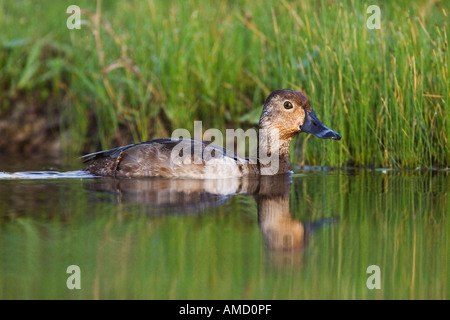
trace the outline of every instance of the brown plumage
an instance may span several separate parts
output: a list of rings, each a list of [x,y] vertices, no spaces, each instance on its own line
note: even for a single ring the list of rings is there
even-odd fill
[[[309,100],[304,94],[291,90],[284,89],[272,92],[265,102],[259,124],[259,135],[258,156],[256,161],[239,157],[229,150],[208,142],[186,139],[157,139],[90,154],[82,157],[88,165],[84,170],[95,175],[121,177],[144,177],[151,176],[199,178],[203,179],[214,178],[235,177],[258,174],[269,175],[289,172],[291,168],[289,160],[289,146],[294,137],[301,132],[310,133],[322,138],[340,139],[340,135],[324,126],[317,117],[311,108]],[[266,159],[261,155],[267,155]]]

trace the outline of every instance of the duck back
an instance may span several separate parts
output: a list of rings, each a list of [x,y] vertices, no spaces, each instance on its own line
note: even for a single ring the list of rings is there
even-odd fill
[[[173,139],[168,138],[148,141],[90,154],[83,157],[88,164],[85,171],[96,175],[122,177],[145,177],[158,176],[167,177],[210,178],[237,177],[249,174],[259,174],[258,166],[250,164],[248,160],[239,157],[232,152],[215,144],[191,139]]]

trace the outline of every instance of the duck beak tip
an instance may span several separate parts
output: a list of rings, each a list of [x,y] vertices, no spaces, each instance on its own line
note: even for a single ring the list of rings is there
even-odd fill
[[[312,134],[319,138],[326,139],[341,140],[341,135],[338,133],[326,127],[322,123],[317,117],[314,111],[306,112],[304,122],[300,127],[301,132],[304,132]]]

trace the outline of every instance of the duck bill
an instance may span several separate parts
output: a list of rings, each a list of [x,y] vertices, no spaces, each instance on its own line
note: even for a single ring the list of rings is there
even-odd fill
[[[340,140],[342,135],[326,127],[322,123],[317,117],[313,110],[309,111],[311,112],[305,111],[305,116],[304,123],[300,127],[301,132],[309,133],[317,137],[324,139],[329,139]]]

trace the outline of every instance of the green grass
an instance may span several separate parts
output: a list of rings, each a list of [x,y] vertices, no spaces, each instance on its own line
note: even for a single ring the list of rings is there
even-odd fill
[[[324,123],[342,134],[341,142],[324,141],[302,135],[296,140],[292,159],[294,163],[335,166],[348,165],[403,167],[432,166],[449,167],[450,151],[447,141],[450,124],[449,115],[449,55],[448,44],[450,5],[448,1],[371,1],[381,8],[381,30],[368,30],[366,26],[368,4],[361,1],[266,1],[262,4],[252,1],[107,1],[101,2],[79,1],[84,23],[80,30],[67,30],[65,9],[74,1],[43,2],[6,0],[0,4],[0,112],[8,112],[21,97],[32,97],[34,103],[45,107],[51,101],[58,103],[64,152],[71,155],[169,135],[177,128],[193,129],[193,120],[203,120],[203,128],[249,127],[256,126],[264,99],[274,89],[289,88],[301,91],[308,95],[316,112]]]

